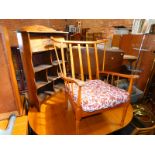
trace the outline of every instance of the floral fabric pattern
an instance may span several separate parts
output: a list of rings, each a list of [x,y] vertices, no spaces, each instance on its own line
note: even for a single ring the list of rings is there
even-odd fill
[[[96,110],[104,109],[108,108],[113,107],[122,103],[124,103],[128,101],[129,99],[129,93],[126,91],[104,82],[105,81],[97,80],[90,80],[86,81],[84,86],[82,87],[81,92],[81,104],[83,111],[90,112],[92,112]],[[68,86],[66,89],[73,97],[73,99],[76,103],[77,102],[78,96],[78,86],[75,84],[73,84],[73,93],[72,95],[71,87]]]

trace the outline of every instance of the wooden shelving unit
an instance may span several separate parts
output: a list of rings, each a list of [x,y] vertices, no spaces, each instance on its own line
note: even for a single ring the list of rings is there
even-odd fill
[[[37,109],[40,110],[40,106],[43,101],[55,93],[63,88],[63,80],[58,76],[59,70],[58,63],[56,59],[56,57],[53,46],[51,44],[51,37],[62,37],[66,39],[68,35],[68,33],[67,32],[57,31],[51,28],[46,27],[37,25],[26,27],[25,27],[17,31],[17,35],[23,64],[25,76],[27,81],[28,93],[30,104],[36,106]]]

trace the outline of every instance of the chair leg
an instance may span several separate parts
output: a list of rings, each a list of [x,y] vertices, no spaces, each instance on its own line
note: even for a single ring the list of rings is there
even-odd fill
[[[77,108],[76,115],[75,119],[76,117],[76,134],[79,134],[80,129],[80,125],[81,115],[80,110],[81,109]]]
[[[130,103],[126,103],[125,107],[123,108],[123,112],[121,121],[120,126],[122,126],[123,127],[126,115],[129,104]]]
[[[76,134],[79,135],[79,130],[80,124],[80,120],[76,120]]]

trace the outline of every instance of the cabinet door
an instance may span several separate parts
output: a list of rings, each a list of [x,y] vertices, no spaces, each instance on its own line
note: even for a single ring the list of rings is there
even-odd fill
[[[131,45],[132,35],[130,34],[126,34],[122,36],[120,40],[120,45],[119,43],[120,49],[122,49],[125,53],[123,54],[131,54],[130,51]]]
[[[0,27],[0,119],[4,119],[9,117],[11,113],[20,114],[21,112],[21,106],[20,97],[19,95],[17,83],[13,66],[13,63],[11,57],[11,50],[9,45],[8,36],[6,29],[2,27]]]
[[[148,36],[147,34],[144,42],[144,46],[143,44],[144,48],[145,48],[151,51],[155,51],[155,35],[153,34],[149,34]]]
[[[145,52],[141,52],[141,62],[139,66],[139,67],[142,71],[140,74],[139,80],[138,78],[136,85],[137,83],[137,87],[143,91],[144,91],[147,86],[147,83],[150,77],[152,70],[153,72],[153,67],[154,63],[155,55],[152,51],[149,51]]]

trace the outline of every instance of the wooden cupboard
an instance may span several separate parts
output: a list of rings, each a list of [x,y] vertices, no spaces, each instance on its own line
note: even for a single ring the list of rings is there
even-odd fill
[[[0,25],[0,120],[2,119],[6,119],[13,113],[17,115],[22,115],[23,110],[22,106],[23,107],[21,102],[17,83],[14,69],[11,54],[11,50],[8,35],[7,29],[5,27],[1,27]]]
[[[48,44],[51,44],[51,40],[50,37],[62,37],[67,38],[68,34],[67,32],[59,31],[54,30],[54,29],[43,26],[37,25],[33,25],[35,26],[31,26],[25,27],[17,31],[17,36],[23,64],[24,71],[27,83],[28,95],[29,101],[31,106],[35,106],[38,110],[39,112],[41,104],[45,99],[46,99],[58,91],[63,87],[63,83],[59,76],[58,77],[59,70],[58,63],[56,59],[56,57],[53,46]]]
[[[152,69],[153,64],[155,59],[155,35],[153,34],[145,34],[145,37],[142,46],[142,48],[139,61],[137,65],[137,68],[143,72],[138,73],[140,76],[136,83],[136,86],[144,92],[147,87],[148,80],[149,80],[151,75]],[[124,51],[124,54],[135,55],[133,56],[138,56],[140,46],[141,46],[142,41],[144,34],[126,34],[121,36],[120,37],[119,42],[116,43],[120,46],[118,47]],[[133,64],[133,68],[135,66],[134,62]],[[124,64],[128,63],[124,61]],[[114,39],[119,36],[114,37]],[[115,42],[115,41],[116,40],[112,41]]]
[[[12,57],[15,70],[17,82],[18,84],[19,91],[21,95],[25,93],[26,93],[27,89],[26,91],[27,88],[26,87],[26,82],[24,74],[23,67],[21,59],[20,51],[18,47],[16,46],[12,46],[11,49],[12,53]]]

